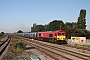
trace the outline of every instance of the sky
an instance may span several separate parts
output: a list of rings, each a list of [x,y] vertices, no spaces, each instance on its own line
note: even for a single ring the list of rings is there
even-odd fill
[[[9,33],[17,32],[18,30],[27,31],[25,32],[30,31],[30,29],[33,25],[34,23],[39,24],[43,24],[41,25],[47,24],[54,20],[61,20],[65,23],[66,22],[77,22],[78,17],[81,9],[85,9],[86,11],[86,25],[87,25],[86,29],[89,30],[90,30],[90,22],[89,24],[90,20],[90,0],[0,0],[0,32],[4,32]]]

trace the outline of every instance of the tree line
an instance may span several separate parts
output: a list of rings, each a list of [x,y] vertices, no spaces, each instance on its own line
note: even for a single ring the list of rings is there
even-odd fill
[[[77,22],[68,22],[64,23],[63,20],[54,20],[51,22],[47,24],[43,25],[38,25],[35,23],[34,23],[32,28],[31,26],[31,32],[35,32],[48,31],[53,31],[60,30],[60,29],[65,31],[66,33],[66,35],[68,39],[72,37],[70,36],[74,36],[87,37],[85,38],[90,39],[90,30],[89,32],[86,28],[87,24],[86,26],[86,10],[84,9],[82,9],[81,8],[80,13],[78,17]]]

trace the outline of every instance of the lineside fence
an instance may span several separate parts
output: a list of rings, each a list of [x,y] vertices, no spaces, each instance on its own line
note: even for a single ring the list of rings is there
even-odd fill
[[[68,41],[68,44],[72,45],[76,44],[85,45],[90,45],[90,39],[86,39],[84,43],[79,42],[77,43],[78,42],[73,42],[72,39],[68,39],[67,43]]]

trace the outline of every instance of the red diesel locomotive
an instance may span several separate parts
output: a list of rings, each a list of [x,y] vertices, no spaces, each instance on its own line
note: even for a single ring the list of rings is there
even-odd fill
[[[67,43],[66,38],[66,32],[62,30],[58,30],[56,31],[50,31],[42,32],[38,32],[37,35],[38,39],[45,41],[53,42],[58,43],[58,42],[61,43]]]

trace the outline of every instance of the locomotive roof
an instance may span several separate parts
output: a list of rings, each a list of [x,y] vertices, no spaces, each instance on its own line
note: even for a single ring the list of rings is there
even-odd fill
[[[40,33],[51,32],[66,32],[63,30],[59,30],[55,31],[49,31],[41,32],[37,32]]]

